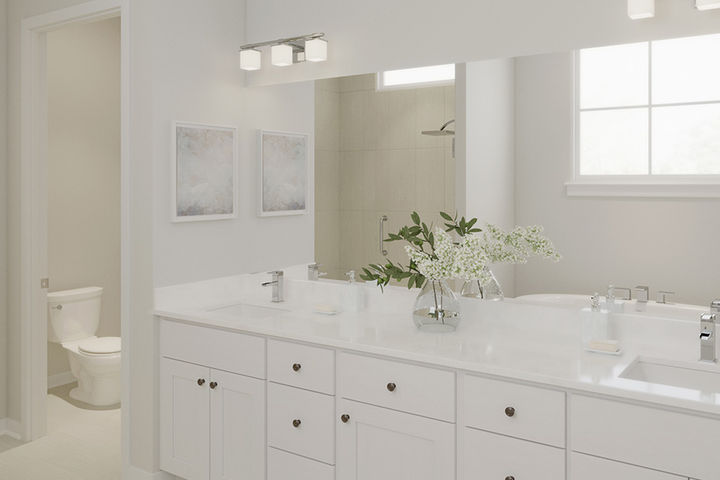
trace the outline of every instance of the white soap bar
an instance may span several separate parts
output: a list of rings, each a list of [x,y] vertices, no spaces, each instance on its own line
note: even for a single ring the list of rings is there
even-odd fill
[[[588,342],[587,349],[598,352],[615,353],[619,352],[620,350],[619,342],[614,340],[602,340],[604,341],[596,340]]]

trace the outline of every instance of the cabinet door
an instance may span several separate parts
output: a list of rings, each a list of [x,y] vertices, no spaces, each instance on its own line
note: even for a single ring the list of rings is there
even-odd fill
[[[212,370],[210,387],[211,455],[211,480],[264,480],[265,474],[265,381],[221,371]]]
[[[188,480],[207,480],[209,476],[210,429],[209,369],[185,362],[162,358],[160,364],[160,469]]]
[[[338,480],[446,480],[455,478],[455,425],[445,422],[347,400],[340,400],[338,404],[337,455],[336,471]]]

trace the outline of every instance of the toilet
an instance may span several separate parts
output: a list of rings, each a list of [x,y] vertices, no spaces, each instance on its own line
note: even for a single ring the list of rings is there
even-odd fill
[[[68,353],[71,370],[79,385],[70,392],[70,398],[96,406],[107,406],[120,403],[121,393],[121,339],[117,337],[99,337],[95,336],[100,322],[102,287],[88,287],[48,293],[48,342],[61,344]]]

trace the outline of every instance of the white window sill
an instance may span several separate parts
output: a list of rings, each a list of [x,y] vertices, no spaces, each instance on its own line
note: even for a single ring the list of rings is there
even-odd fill
[[[690,183],[661,183],[639,182],[633,183],[572,181],[565,184],[567,197],[629,197],[652,198],[720,198],[720,182]]]

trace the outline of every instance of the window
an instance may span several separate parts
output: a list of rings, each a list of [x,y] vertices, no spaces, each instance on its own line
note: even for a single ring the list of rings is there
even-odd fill
[[[425,67],[395,70],[381,72],[377,75],[378,85],[378,90],[383,90],[403,88],[411,88],[427,86],[450,85],[454,84],[455,74],[455,64],[447,64]]]
[[[720,182],[720,61],[720,35],[701,36],[579,50],[578,55],[576,114],[576,180],[587,181],[602,179],[608,181],[646,183],[693,183],[702,178],[713,183]]]

